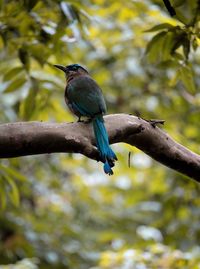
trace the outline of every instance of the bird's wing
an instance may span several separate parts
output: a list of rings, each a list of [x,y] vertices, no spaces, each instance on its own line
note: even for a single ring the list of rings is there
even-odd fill
[[[68,100],[81,115],[88,116],[93,116],[100,113],[103,114],[106,112],[106,106],[104,98],[101,90],[97,84],[93,79],[88,76],[80,76],[75,78],[71,81],[70,82],[67,88],[67,96]]]

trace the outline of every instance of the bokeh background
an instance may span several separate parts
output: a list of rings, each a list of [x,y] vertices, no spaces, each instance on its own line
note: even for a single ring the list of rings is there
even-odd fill
[[[135,1],[93,0],[43,0],[0,0],[0,123],[22,121],[37,121],[66,122],[75,120],[66,107],[63,99],[65,83],[64,75],[54,68],[52,64],[67,64],[78,63],[86,67],[103,90],[109,113],[125,113],[137,115],[149,119],[156,118],[165,120],[164,130],[180,143],[198,153],[200,152],[200,67],[200,24],[200,1],[170,0],[177,14],[173,19],[165,7],[163,1],[155,0]],[[31,268],[110,269],[189,268],[200,269],[200,186],[190,179],[159,164],[137,149],[124,144],[112,145],[116,152],[119,160],[116,164],[114,176],[108,176],[103,173],[101,164],[77,154],[52,154],[0,160],[0,268]],[[131,151],[130,167],[128,167],[128,152]]]

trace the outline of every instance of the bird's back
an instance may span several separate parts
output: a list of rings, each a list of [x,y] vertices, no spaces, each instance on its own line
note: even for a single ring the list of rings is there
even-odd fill
[[[87,111],[89,115],[94,115],[99,113],[102,114],[106,113],[106,106],[104,98],[101,90],[97,83],[88,75],[79,75],[81,76],[77,76],[70,80],[66,88],[65,96],[67,100],[66,101],[69,106],[73,103]]]

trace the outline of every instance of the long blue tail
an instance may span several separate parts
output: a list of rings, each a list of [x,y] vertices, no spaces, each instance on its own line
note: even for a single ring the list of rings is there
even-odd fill
[[[114,165],[115,160],[117,160],[117,158],[115,154],[111,148],[109,144],[108,135],[106,129],[104,125],[104,121],[102,116],[101,115],[97,115],[93,120],[93,124],[94,134],[95,134],[97,147],[100,153],[102,161],[104,162],[104,172],[107,174],[112,175],[113,173],[112,168]]]

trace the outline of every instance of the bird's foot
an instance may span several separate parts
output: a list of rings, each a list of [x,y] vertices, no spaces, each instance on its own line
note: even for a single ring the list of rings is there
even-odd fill
[[[82,122],[83,123],[85,121],[80,119],[82,118],[78,118],[77,122]]]

